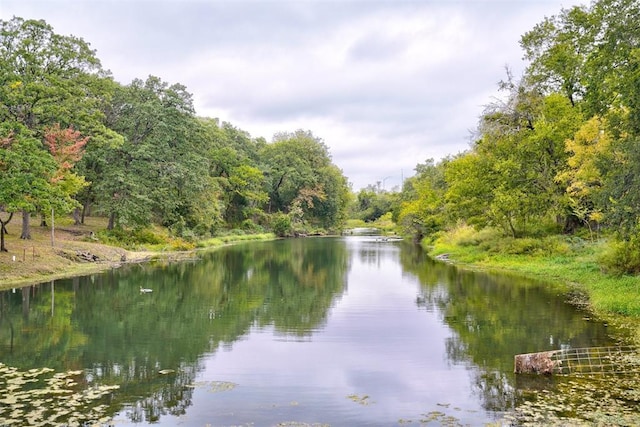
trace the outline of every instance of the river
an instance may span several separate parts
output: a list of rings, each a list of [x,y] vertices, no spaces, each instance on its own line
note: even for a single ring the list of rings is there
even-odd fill
[[[513,372],[514,354],[566,348],[618,345],[621,333],[567,303],[564,295],[553,294],[545,284],[502,275],[471,272],[428,259],[420,249],[406,243],[378,241],[374,235],[345,237],[294,239],[236,245],[209,252],[196,261],[132,265],[100,274],[52,282],[0,292],[0,425],[67,424],[189,426],[328,426],[455,425],[508,425],[539,420],[612,423],[612,416],[588,405],[593,397],[583,390],[606,389],[611,383],[587,379],[578,386],[571,380],[533,376],[516,376]],[[637,420],[638,395],[612,396],[616,402],[627,399],[622,408],[628,416],[620,421]]]

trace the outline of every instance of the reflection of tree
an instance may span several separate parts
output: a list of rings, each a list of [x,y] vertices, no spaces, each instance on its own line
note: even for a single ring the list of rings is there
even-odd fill
[[[60,370],[84,368],[87,386],[95,382],[121,385],[111,404],[114,412],[124,406],[131,421],[153,421],[168,413],[180,416],[191,403],[193,382],[200,367],[199,362],[202,354],[230,345],[254,326],[273,326],[280,333],[302,336],[310,334],[325,322],[328,310],[343,289],[348,266],[346,246],[338,239],[303,239],[234,246],[206,254],[201,261],[158,265],[137,265],[83,278],[55,282],[55,311],[51,312],[52,297],[50,284],[25,288],[23,293],[0,292],[0,360],[9,365],[26,368],[45,366]],[[152,293],[140,294],[139,287],[152,288]]]
[[[310,334],[325,322],[327,313],[338,293],[342,291],[346,282],[346,274],[348,267],[347,249],[343,241],[332,240],[328,249],[328,239],[308,239],[304,241],[298,240],[276,242],[275,247],[268,248],[269,254],[263,254],[255,258],[268,261],[258,270],[262,273],[261,277],[254,273],[254,279],[268,284],[261,315],[258,320],[260,325],[273,324],[280,333],[291,334],[302,336]]]
[[[601,323],[583,321],[584,314],[566,303],[560,296],[552,294],[542,283],[506,275],[494,275],[460,270],[453,266],[426,260],[422,251],[405,248],[400,255],[404,269],[416,275],[422,284],[421,294],[417,296],[417,304],[440,314],[444,323],[456,333],[446,341],[447,354],[452,363],[469,366],[474,378],[474,392],[480,395],[486,409],[492,411],[503,411],[513,407],[518,396],[513,369],[513,359],[515,354],[557,349],[561,346],[584,347],[611,344],[606,329]]]
[[[71,322],[71,315],[74,309],[74,294],[67,289],[58,288],[54,291],[54,284],[44,284],[37,287],[26,287],[15,293],[8,291],[0,293],[0,357],[5,364],[9,359],[17,366],[42,366],[47,367],[56,366],[63,370],[77,369],[81,356],[80,347],[86,343],[87,337]],[[65,365],[60,365],[60,360],[66,360]]]

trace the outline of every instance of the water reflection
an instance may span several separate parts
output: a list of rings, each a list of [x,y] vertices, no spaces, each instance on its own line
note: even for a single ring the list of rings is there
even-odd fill
[[[60,371],[83,370],[82,388],[96,383],[121,385],[105,402],[119,424],[138,423],[201,425],[275,424],[293,419],[337,425],[375,425],[424,420],[433,413],[448,413],[462,423],[486,423],[518,404],[521,388],[533,387],[512,375],[514,354],[556,348],[561,345],[581,347],[610,344],[605,326],[584,320],[583,315],[538,284],[508,277],[465,272],[444,264],[431,262],[419,249],[406,244],[381,242],[369,237],[286,240],[234,246],[206,254],[201,260],[174,264],[137,265],[87,277],[59,281],[0,293],[0,362],[25,370],[44,366]],[[152,289],[151,293],[140,293],[140,287]]]
[[[305,337],[322,326],[332,303],[344,289],[348,258],[344,244],[333,245],[331,252],[322,248],[322,242],[311,240],[237,246],[207,254],[201,261],[173,264],[137,265],[91,276],[56,282],[54,293],[54,283],[26,287],[15,293],[11,291],[0,293],[0,360],[7,365],[28,369],[45,365],[56,370],[85,369],[87,384],[96,382],[121,385],[120,391],[112,403],[114,409],[137,396],[135,405],[128,406],[127,417],[132,421],[156,421],[164,414],[181,415],[191,403],[193,390],[190,386],[201,369],[201,355],[227,348],[247,334],[252,326],[273,326],[279,334]],[[152,289],[153,293],[140,293],[140,287]],[[170,375],[158,374],[165,369],[176,371]]]
[[[421,261],[422,256],[403,257],[403,266],[421,277],[422,287],[416,303],[427,310],[437,312],[442,320],[456,333],[447,339],[446,346],[447,356],[452,363],[469,366],[472,375],[471,390],[482,400],[485,410],[498,412],[512,409],[523,400],[519,390],[539,389],[550,386],[552,380],[546,377],[528,376],[516,377],[512,374],[514,355],[562,348],[575,348],[612,345],[614,342],[605,323],[591,321],[580,311],[566,303],[563,295],[553,295],[544,283],[503,274],[489,274],[461,270],[456,267],[430,261],[429,268],[425,268],[425,261]]]

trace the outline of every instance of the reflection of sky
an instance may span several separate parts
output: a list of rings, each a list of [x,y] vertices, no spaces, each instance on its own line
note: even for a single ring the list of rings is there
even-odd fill
[[[452,332],[438,320],[437,313],[419,310],[416,303],[419,287],[417,281],[403,273],[398,258],[398,248],[391,244],[365,242],[354,239],[351,268],[345,293],[332,309],[324,328],[305,340],[274,333],[272,328],[255,328],[244,340],[236,342],[228,349],[206,356],[203,361],[204,369],[196,381],[227,381],[239,384],[234,390],[215,393],[205,386],[196,388],[192,405],[180,420],[164,415],[159,422],[163,425],[237,425],[241,424],[268,425],[289,421],[337,425],[395,425],[402,419],[417,422],[431,411],[440,411],[456,417],[460,422],[475,424],[490,421],[482,412],[480,404],[471,395],[468,372],[465,367],[451,365],[446,356],[445,342]],[[360,398],[369,395],[366,406],[347,397],[355,394]]]

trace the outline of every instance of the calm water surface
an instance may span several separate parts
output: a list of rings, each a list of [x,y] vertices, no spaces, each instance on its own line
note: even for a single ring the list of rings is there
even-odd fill
[[[115,425],[253,426],[290,425],[375,426],[406,424],[481,425],[499,420],[522,401],[521,391],[534,386],[512,374],[514,354],[570,347],[612,345],[608,328],[565,303],[563,297],[551,294],[538,284],[509,277],[458,271],[455,267],[429,261],[421,251],[405,243],[381,243],[374,236],[288,240],[233,246],[204,255],[202,260],[184,263],[130,266],[103,274],[11,290],[0,294],[0,363],[24,371],[48,366],[58,372],[82,370],[76,389],[101,384],[120,385],[101,404],[100,411]],[[0,396],[10,394],[9,381],[0,379]],[[151,293],[140,293],[140,287],[153,289]]]

